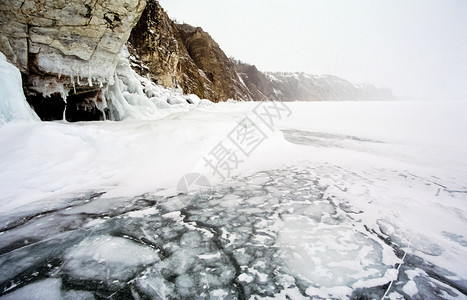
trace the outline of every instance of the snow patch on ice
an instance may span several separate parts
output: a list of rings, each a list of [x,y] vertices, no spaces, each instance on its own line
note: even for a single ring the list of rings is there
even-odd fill
[[[252,282],[254,279],[254,277],[244,273],[243,273],[238,276],[238,280],[243,282],[248,283]]]

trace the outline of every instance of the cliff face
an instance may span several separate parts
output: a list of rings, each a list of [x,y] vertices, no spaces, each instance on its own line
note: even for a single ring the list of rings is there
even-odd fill
[[[255,66],[243,63],[239,61],[234,61],[235,65],[235,69],[238,75],[246,86],[252,95],[253,99],[264,101],[270,100],[273,101],[279,101],[281,100],[276,93],[274,89],[274,85],[266,75],[258,70]]]
[[[148,76],[157,83],[169,87],[180,87],[184,93],[192,93],[202,98],[207,98],[216,102],[231,99],[242,100],[309,101],[346,100],[387,100],[392,98],[391,91],[382,89],[378,89],[370,85],[356,85],[335,76],[319,76],[297,73],[262,73],[254,66],[228,58],[211,36],[200,28],[184,24],[175,24],[167,15],[156,0],[148,4],[138,23],[131,33],[129,48],[133,49],[133,56],[140,58],[134,62],[134,67],[143,75]]]
[[[213,99],[217,101],[224,101],[230,98],[242,100],[260,100],[254,98],[248,89],[240,79],[235,69],[235,65],[225,54],[220,47],[211,37],[208,33],[204,32],[201,28],[184,24],[182,25],[177,25],[181,35],[182,41],[190,56],[198,68],[202,77],[207,78],[210,89],[214,92]]]
[[[167,15],[157,1],[153,1],[148,4],[136,26],[133,30],[129,39],[129,48],[134,49],[133,54],[139,58],[139,62],[135,62],[135,69],[142,75],[148,76],[156,83],[169,87],[179,87],[186,93],[193,93],[202,98],[206,98],[215,101],[222,101],[232,98],[244,100],[254,100],[249,91],[237,76],[234,63],[229,59],[214,40],[200,28],[184,24],[175,24]]]
[[[119,53],[129,36],[132,29],[138,20],[146,4],[146,0],[76,0],[72,1],[42,0],[0,0],[0,49],[12,63],[22,71],[26,96],[29,102],[43,120],[62,119],[65,106],[68,119],[94,119],[99,117],[92,114],[102,114],[93,103],[103,101],[101,93],[102,87],[112,82]]]

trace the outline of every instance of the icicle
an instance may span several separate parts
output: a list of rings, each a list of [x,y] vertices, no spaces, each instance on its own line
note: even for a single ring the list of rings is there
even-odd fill
[[[91,68],[89,65],[88,70],[88,84],[91,88],[93,85],[91,73]]]
[[[67,103],[67,99],[68,91],[66,90],[64,85],[62,84],[60,84],[60,86],[59,91],[64,102]]]
[[[71,78],[71,82],[73,86],[73,90],[76,95],[76,89],[74,77],[72,74],[70,77]]]
[[[67,106],[66,104],[64,108],[62,120],[65,122],[67,122],[66,117],[66,112]]]

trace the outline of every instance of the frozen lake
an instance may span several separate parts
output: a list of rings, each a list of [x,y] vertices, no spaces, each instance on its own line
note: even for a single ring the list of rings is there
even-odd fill
[[[181,106],[160,120],[65,124],[59,123],[12,122],[0,126],[1,161],[0,258],[0,299],[255,299],[266,298],[289,299],[441,299],[467,299],[467,144],[464,115],[466,103],[343,102],[339,103],[291,103],[265,115],[254,103],[225,103],[197,109]],[[180,190],[180,179],[188,173],[203,174],[203,182],[188,182],[186,191]],[[213,168],[214,160],[227,148],[225,160]]]

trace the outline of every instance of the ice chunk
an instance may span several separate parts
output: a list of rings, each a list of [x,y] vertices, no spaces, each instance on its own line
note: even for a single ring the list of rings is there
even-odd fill
[[[179,109],[188,109],[190,103],[199,104],[195,95],[183,96],[181,89],[175,90],[170,90],[155,84],[146,78],[140,76],[132,69],[128,58],[129,54],[125,46],[119,56],[112,83],[107,86],[104,91],[105,98],[110,100],[109,109],[114,120],[152,120],[161,119],[170,112],[160,110]]]
[[[166,289],[167,289],[165,285],[164,280],[159,271],[155,268],[153,268],[135,280],[136,285],[141,292],[152,299],[166,299]]]
[[[210,299],[225,299],[228,294],[229,293],[224,290],[220,289],[217,289],[210,292]]]
[[[94,300],[95,298],[92,292],[85,291],[71,290],[66,292],[63,295],[62,300]]]
[[[62,299],[61,290],[61,279],[46,279],[41,281],[36,282],[19,289],[13,292],[0,297],[1,300],[14,300],[18,299],[39,300],[56,300]]]
[[[21,75],[18,69],[7,61],[3,53],[0,52],[0,124],[12,121],[13,120],[39,120],[39,118],[26,101],[23,91]]]
[[[121,284],[129,279],[136,273],[151,264],[158,261],[158,255],[150,248],[141,246],[129,240],[122,238],[103,235],[103,236],[90,237],[84,240],[65,254],[65,259],[64,270],[69,276],[83,280],[97,280],[102,281],[109,285],[117,284]]]
[[[201,255],[198,255],[199,258],[204,260],[219,259],[221,258],[221,253],[219,252],[215,252],[217,253],[212,254],[214,253],[209,253]]]
[[[283,246],[286,265],[293,274],[311,283],[307,291],[308,294],[317,296],[328,295],[339,298],[346,297],[352,289],[377,286],[385,284],[395,279],[396,272],[387,272],[395,267],[391,265],[385,265],[382,261],[383,249],[386,245],[380,243],[358,231],[344,220],[341,224],[329,225],[313,221],[313,217],[309,218],[293,215],[285,217],[284,227],[279,234],[279,243]],[[394,256],[393,261],[397,263],[398,259]],[[304,214],[310,213],[304,210]]]
[[[150,215],[158,213],[160,211],[155,207],[152,207],[142,210],[130,212],[128,214],[129,217],[136,218],[142,218],[148,215]]]
[[[405,293],[409,296],[412,297],[417,294],[418,294],[418,290],[416,285],[414,281],[412,280],[410,280],[404,285],[402,289],[404,293]]]

